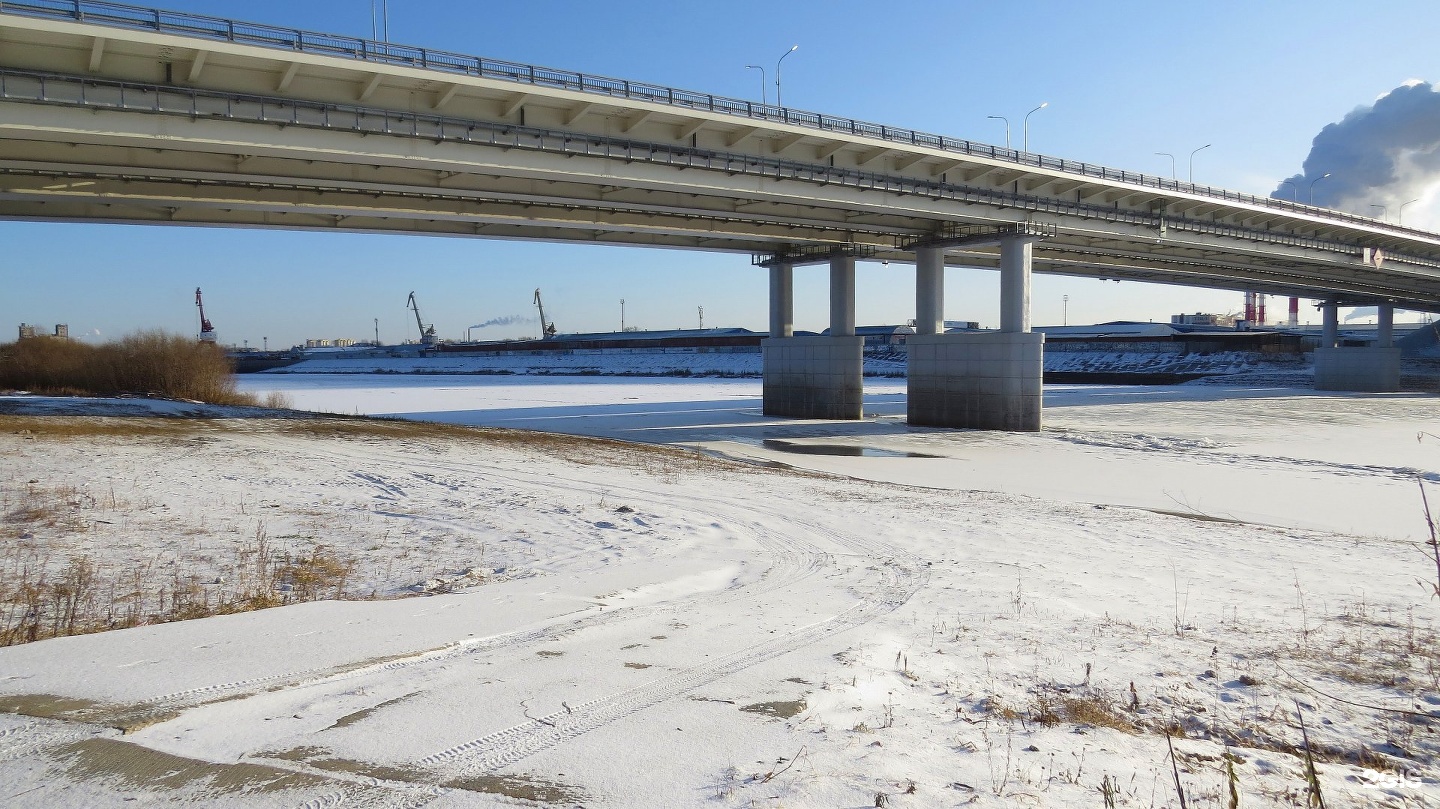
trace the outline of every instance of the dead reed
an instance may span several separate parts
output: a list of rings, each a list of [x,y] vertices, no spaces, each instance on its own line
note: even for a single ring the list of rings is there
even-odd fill
[[[233,405],[255,405],[255,399],[237,390],[230,361],[217,346],[158,331],[142,331],[99,346],[64,339],[36,338],[0,345],[0,388],[64,395],[110,395],[131,393]]]

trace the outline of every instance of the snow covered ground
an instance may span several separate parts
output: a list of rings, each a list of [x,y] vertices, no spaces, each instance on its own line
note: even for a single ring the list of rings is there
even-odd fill
[[[269,375],[244,378],[248,390],[286,393],[298,408],[442,423],[287,418],[166,403],[172,418],[135,418],[136,400],[94,404],[0,396],[0,466],[6,575],[84,557],[105,578],[207,590],[216,601],[255,565],[257,547],[291,562],[324,556],[351,563],[342,590],[376,600],[327,600],[0,648],[0,805],[470,806],[1179,806],[1177,778],[1189,807],[1250,806],[1305,806],[1307,747],[1327,806],[1431,806],[1440,800],[1440,653],[1424,519],[1417,480],[1435,482],[1440,461],[1433,396],[1341,395],[1268,387],[1046,388],[1046,431],[1006,434],[909,428],[902,380],[867,382],[866,419],[844,424],[769,419],[759,414],[759,380]],[[539,429],[569,436],[449,426]]]

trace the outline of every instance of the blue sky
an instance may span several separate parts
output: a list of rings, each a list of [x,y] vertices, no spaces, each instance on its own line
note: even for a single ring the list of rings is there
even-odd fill
[[[389,0],[391,40],[758,100],[761,77],[746,64],[766,65],[773,100],[773,64],[794,43],[801,47],[783,62],[783,92],[786,105],[1003,144],[1005,126],[987,115],[1009,116],[1017,147],[1025,112],[1048,101],[1030,120],[1031,151],[1164,175],[1174,152],[1182,180],[1193,148],[1195,181],[1264,195],[1299,169],[1319,129],[1409,79],[1437,79],[1434,32],[1440,29],[1440,3],[1428,2],[1078,2],[996,3],[855,0],[601,3]],[[69,323],[73,332],[112,337],[143,328],[194,332],[193,289],[201,286],[222,341],[283,347],[309,338],[371,338],[376,318],[386,343],[414,336],[415,324],[403,304],[411,289],[442,337],[463,338],[467,327],[492,318],[533,313],[531,291],[543,288],[548,312],[564,332],[617,329],[624,297],[628,324],[657,329],[696,326],[703,305],[706,324],[766,328],[767,280],[745,255],[424,237],[297,233],[272,231],[0,222],[0,325]],[[1058,324],[1068,295],[1068,322],[1167,319],[1176,312],[1239,310],[1241,293],[1036,276],[1033,321]],[[166,8],[337,33],[370,35],[371,0],[166,0]],[[860,265],[857,316],[861,323],[903,322],[913,316],[913,270],[907,266]],[[999,279],[987,271],[952,269],[947,274],[946,318],[997,324]],[[796,280],[797,328],[827,326],[828,288],[823,268],[801,268]],[[1405,212],[1407,224],[1440,227],[1434,196]],[[476,338],[525,336],[534,326],[477,329]]]

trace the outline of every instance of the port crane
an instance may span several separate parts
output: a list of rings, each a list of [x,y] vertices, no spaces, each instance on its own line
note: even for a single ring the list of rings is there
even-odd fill
[[[215,344],[217,340],[215,329],[206,316],[204,310],[201,289],[197,287],[195,294],[195,300],[199,311],[200,321],[200,330],[198,339],[202,343]]]
[[[557,328],[555,324],[546,320],[540,289],[538,287],[534,293],[533,301],[537,307],[542,328],[542,339],[551,339],[557,334]]]
[[[434,346],[438,340],[433,324],[427,327],[423,322],[419,311],[414,291],[410,291],[406,307],[414,311],[416,320],[420,335],[420,343],[424,346]]]

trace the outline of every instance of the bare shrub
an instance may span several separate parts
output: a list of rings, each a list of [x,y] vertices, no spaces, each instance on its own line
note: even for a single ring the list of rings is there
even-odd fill
[[[0,388],[22,389],[40,393],[92,395],[110,395],[126,393],[148,394],[220,404],[255,405],[255,398],[237,391],[231,363],[218,346],[158,331],[143,331],[97,347],[64,339],[28,339],[0,346]]]
[[[288,587],[292,600],[312,601],[327,597],[343,598],[345,587],[356,566],[355,559],[342,557],[323,546],[316,546],[308,557],[301,557],[279,568],[276,573],[277,580],[283,589]]]

